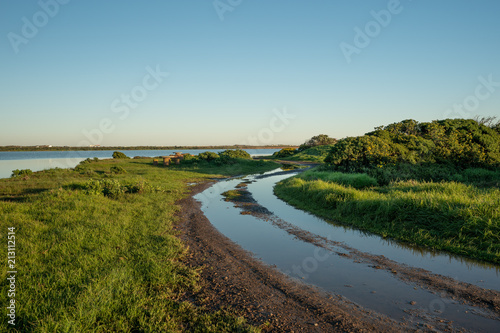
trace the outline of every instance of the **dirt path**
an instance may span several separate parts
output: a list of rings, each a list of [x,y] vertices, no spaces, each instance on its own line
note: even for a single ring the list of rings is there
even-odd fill
[[[261,262],[216,230],[202,212],[199,204],[190,196],[180,201],[181,209],[178,228],[181,232],[181,238],[189,248],[189,255],[185,262],[192,267],[201,267],[201,292],[187,296],[190,301],[215,310],[230,307],[238,314],[246,318],[250,324],[261,327],[265,332],[389,332],[414,331],[414,328],[398,323],[379,314],[367,311],[338,296],[331,295],[291,279],[285,275]],[[192,190],[193,195],[202,191],[210,185],[206,183],[194,186]],[[431,330],[431,327],[419,327],[419,331]]]

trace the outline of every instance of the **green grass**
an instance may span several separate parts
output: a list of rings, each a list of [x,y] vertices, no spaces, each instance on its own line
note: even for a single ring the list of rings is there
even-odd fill
[[[28,177],[17,177],[0,181],[0,228],[4,245],[0,247],[0,255],[6,259],[6,234],[9,227],[15,227],[16,247],[16,331],[23,332],[90,331],[103,332],[116,331],[129,332],[134,331],[147,332],[166,331],[173,332],[194,331],[207,332],[252,331],[256,330],[228,310],[212,312],[182,300],[182,294],[198,290],[198,271],[187,267],[181,261],[187,250],[173,228],[179,207],[174,203],[188,194],[186,183],[241,173],[266,171],[278,167],[272,162],[248,162],[230,167],[216,167],[212,165],[156,167],[152,165],[152,159],[138,160],[107,160],[82,164],[78,171],[57,169],[34,173]],[[6,272],[5,266],[1,274],[1,305],[8,302]],[[0,330],[5,331],[9,325],[4,317]],[[116,173],[117,168],[121,168],[127,172]],[[106,187],[117,191],[104,191]]]
[[[500,187],[500,169],[468,168],[464,169],[458,166],[450,164],[433,164],[429,163],[417,164],[401,163],[396,165],[385,166],[381,168],[377,167],[360,168],[357,172],[363,172],[368,174],[376,179],[380,185],[386,185],[394,181],[414,180],[425,181],[454,181],[473,185],[484,188],[491,187]],[[331,166],[321,166],[325,170],[334,170],[343,171]]]
[[[315,180],[321,180],[327,182],[337,183],[346,186],[350,186],[359,189],[378,185],[376,179],[366,174],[354,173],[350,174],[346,173],[336,172],[320,171],[313,169],[304,172],[298,175],[298,177],[308,181]]]
[[[275,193],[284,200],[295,206],[336,222],[409,243],[421,245],[495,263],[500,265],[500,190],[496,188],[480,188],[470,185],[454,182],[443,182],[439,183],[411,181],[394,182],[382,187],[374,187],[362,190],[332,182],[318,179],[314,180],[307,180],[300,177],[293,177],[278,183],[275,188]]]

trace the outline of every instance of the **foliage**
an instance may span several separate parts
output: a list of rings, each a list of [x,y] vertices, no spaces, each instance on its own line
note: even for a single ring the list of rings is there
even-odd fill
[[[314,136],[308,140],[298,148],[299,152],[312,147],[326,145],[332,145],[336,143],[338,141],[334,138],[332,138],[325,134],[320,134],[315,136]]]
[[[110,168],[110,172],[114,174],[123,174],[128,172],[123,168],[124,167],[119,166],[113,166]]]
[[[118,151],[114,151],[116,152],[113,152],[112,157],[115,159],[128,159],[129,157],[122,152]]]
[[[206,151],[207,152],[203,152],[197,155],[199,160],[204,160],[209,162],[219,158],[220,157],[217,153]]]
[[[380,167],[389,164],[394,164],[400,160],[402,155],[402,147],[398,146],[387,140],[379,137],[366,135],[359,137],[351,137],[339,140],[331,149],[329,155],[325,158],[325,162],[335,165],[341,170],[352,171],[357,170],[362,167],[372,166],[376,166]]]
[[[328,154],[333,146],[334,145],[325,145],[323,146],[317,146],[306,149],[296,153],[293,156],[282,158],[283,160],[298,161],[305,161],[317,163],[324,163],[324,159]]]
[[[376,186],[378,185],[376,179],[366,174],[353,173],[349,174],[347,173],[335,172],[321,171],[317,170],[312,170],[306,171],[296,176],[307,181],[317,180],[321,180],[326,182],[330,182],[352,187],[358,189]]]
[[[37,172],[30,183],[17,178],[0,179],[0,230],[16,227],[16,248],[22,255],[23,274],[16,276],[16,304],[23,304],[16,308],[16,330],[22,332],[181,332],[186,330],[200,332],[246,332],[255,330],[229,309],[214,311],[184,298],[186,294],[195,294],[200,287],[198,283],[198,268],[186,266],[182,260],[188,250],[178,237],[178,232],[174,227],[180,207],[176,203],[188,194],[187,182],[198,182],[224,174],[231,175],[247,171],[252,172],[268,171],[275,163],[266,163],[263,167],[253,161],[245,161],[240,170],[218,167],[208,163],[202,167],[176,165],[175,169],[153,167],[149,160],[131,160],[104,160],[86,165],[87,170],[95,173],[92,179],[70,169],[54,169]],[[108,172],[112,166],[119,166],[127,170],[127,174],[110,177]],[[0,289],[8,290],[7,269],[0,272]],[[0,293],[0,303],[8,304],[8,293]],[[7,320],[0,323],[0,331],[7,331]],[[7,247],[0,247],[0,255],[7,257]]]
[[[297,176],[280,182],[275,188],[275,192],[280,198],[297,207],[334,221],[405,242],[427,246],[500,264],[500,189],[480,189],[474,186],[453,182],[441,182],[443,183],[409,181],[392,183],[386,186],[365,189],[361,190],[341,185],[336,182],[324,181],[320,179],[307,180]],[[476,171],[470,171],[473,175]]]
[[[29,169],[21,169],[23,170],[15,169],[17,170],[13,170],[12,173],[11,177],[24,177],[32,175],[33,171]]]
[[[235,159],[239,158],[246,159],[251,159],[251,157],[249,153],[244,150],[238,149],[234,149],[236,150],[226,150],[220,153],[219,154],[220,158],[227,159]]]
[[[332,148],[325,161],[343,171],[358,171],[363,168],[372,168],[393,166],[400,163],[417,164],[425,163],[452,164],[462,169],[474,167],[493,168],[500,166],[500,133],[494,129],[471,119],[448,119],[418,124],[416,120],[405,120],[401,122],[375,128],[375,131],[359,137],[342,139]]]
[[[130,193],[145,193],[162,192],[164,191],[161,187],[149,184],[149,183],[143,180],[131,183],[123,183],[115,179],[105,179],[101,180],[97,179],[91,179],[85,183],[81,186],[85,193],[89,195],[102,195],[107,196],[112,198],[116,198],[123,194]]]
[[[272,156],[275,158],[286,158],[295,155],[298,151],[297,149],[293,148],[284,148],[279,151],[275,152]]]

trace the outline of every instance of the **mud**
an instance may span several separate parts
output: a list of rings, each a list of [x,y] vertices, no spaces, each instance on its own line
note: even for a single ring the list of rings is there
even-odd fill
[[[380,314],[366,310],[340,296],[330,294],[290,278],[286,275],[254,258],[251,253],[247,252],[216,230],[202,212],[199,203],[190,196],[177,203],[182,207],[179,216],[180,220],[177,226],[180,232],[180,237],[189,249],[189,254],[185,259],[186,264],[196,269],[200,269],[200,291],[184,297],[190,302],[214,310],[229,308],[238,315],[244,317],[250,324],[260,327],[265,332],[389,332],[412,331],[432,331],[433,327],[410,327],[409,324],[396,322]],[[210,185],[205,183],[190,187],[193,195],[202,191]],[[442,329],[446,329],[446,323],[442,323]]]

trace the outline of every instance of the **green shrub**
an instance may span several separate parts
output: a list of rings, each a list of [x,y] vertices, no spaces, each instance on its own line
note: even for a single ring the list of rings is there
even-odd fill
[[[299,153],[300,152],[304,150],[312,147],[328,145],[333,145],[338,141],[334,138],[332,138],[325,134],[321,134],[314,136],[308,140],[298,148]]]
[[[11,177],[20,177],[32,175],[33,171],[29,169],[21,169],[23,170],[15,169],[17,170],[13,170],[12,173]]]
[[[93,179],[88,181],[82,185],[76,186],[82,188],[85,194],[90,195],[103,195],[112,198],[116,198],[121,195],[128,193],[141,193],[164,192],[162,188],[158,186],[154,186],[143,180],[137,182],[131,183],[122,183],[115,179],[109,179],[97,180]]]
[[[200,160],[204,160],[209,162],[219,158],[219,155],[216,153],[207,151],[199,154],[198,153],[198,157]]]
[[[128,172],[123,168],[119,166],[113,166],[110,168],[110,172],[114,174],[123,174]]]
[[[363,136],[359,137],[351,137],[339,140],[331,149],[324,161],[338,167],[342,170],[351,171],[357,170],[362,167],[372,166],[373,167],[379,167],[390,164],[394,164],[402,159],[402,148],[387,140],[374,136]]]
[[[116,159],[127,159],[130,158],[123,153],[118,151],[117,151],[115,151],[112,155],[113,158]]]
[[[286,158],[295,155],[298,151],[297,149],[293,148],[284,148],[279,151],[274,153],[273,154],[272,156],[276,158]]]
[[[238,149],[234,149],[236,150],[226,150],[220,153],[219,152],[219,156],[222,158],[231,159],[243,158],[244,159],[251,159],[251,157],[249,153],[244,150]]]

